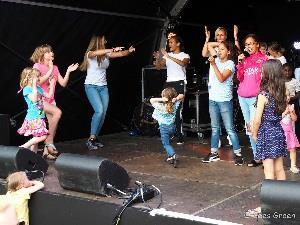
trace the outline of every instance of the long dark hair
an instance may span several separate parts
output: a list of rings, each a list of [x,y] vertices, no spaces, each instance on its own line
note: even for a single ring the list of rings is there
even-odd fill
[[[238,54],[237,47],[230,41],[222,41],[224,42],[220,42],[227,48],[228,51],[229,49],[230,53],[228,56],[228,60],[232,60],[235,64],[237,64],[237,60]]]
[[[287,100],[285,82],[282,73],[282,66],[280,61],[275,59],[271,59],[266,61],[265,61],[262,66],[262,78],[260,88],[261,91],[265,91],[269,92],[270,95],[274,97],[276,106],[276,112],[280,115],[285,111],[287,104]]]

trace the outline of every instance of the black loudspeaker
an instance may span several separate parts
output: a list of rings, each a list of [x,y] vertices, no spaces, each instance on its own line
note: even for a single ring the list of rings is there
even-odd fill
[[[66,153],[62,153],[58,158],[55,163],[55,167],[58,173],[58,178],[61,186],[66,189],[83,192],[103,195],[107,195],[109,193],[109,189],[106,188],[108,183],[120,190],[123,190],[128,187],[129,183],[129,178],[128,174],[125,169],[120,166],[119,165],[104,158],[96,156],[87,156],[75,154]]]
[[[282,224],[295,225],[300,225],[300,191],[299,193],[300,187],[300,182],[292,181],[267,180],[264,180],[261,189],[261,195],[260,193],[262,211],[261,216],[266,224],[270,224],[274,225],[277,224],[284,225]]]
[[[10,119],[8,114],[0,114],[0,145],[9,145],[10,139],[9,132],[10,134]]]
[[[1,145],[0,148],[0,177],[6,179],[9,174],[17,171],[16,160],[15,162],[17,152],[19,151],[19,148],[14,146],[5,146]]]
[[[39,155],[35,153],[29,149],[24,148],[20,148],[16,155],[16,165],[18,170],[21,171],[25,171],[27,175],[27,176],[30,180],[42,177],[45,175],[48,169],[48,165],[45,159],[44,159]]]
[[[48,165],[46,161],[39,155],[35,153],[28,149],[11,146],[0,146],[0,178],[6,178],[10,174],[17,171],[25,171],[29,179],[33,179],[38,178],[42,176],[46,173],[48,169]]]

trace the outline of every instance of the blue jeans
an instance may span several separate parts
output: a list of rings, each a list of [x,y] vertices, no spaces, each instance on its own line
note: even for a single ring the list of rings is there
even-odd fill
[[[106,113],[107,111],[109,100],[109,95],[107,86],[102,86],[86,84],[85,87],[85,91],[89,101],[93,108],[94,112],[91,123],[91,129],[90,134],[98,136],[104,122]]]
[[[245,123],[248,123],[254,120],[255,112],[256,109],[255,109],[254,105],[256,101],[256,97],[246,98],[238,96],[239,100],[239,101],[242,112],[244,119]],[[254,157],[255,156],[256,150],[256,144],[254,140],[251,135],[248,135],[249,137],[250,142],[253,153]]]
[[[211,138],[211,151],[212,153],[217,152],[218,148],[218,144],[220,136],[221,121],[221,117],[228,135],[229,136],[232,143],[234,153],[237,154],[241,152],[241,149],[239,143],[238,137],[234,129],[233,122],[233,105],[232,101],[218,102],[210,100],[209,101],[209,110],[211,121],[211,127],[212,131]]]
[[[175,125],[174,123],[170,125],[160,124],[160,131],[161,139],[163,146],[165,149],[167,153],[168,157],[172,156],[176,153],[175,152],[173,148],[170,144],[170,136],[174,134],[175,129]]]

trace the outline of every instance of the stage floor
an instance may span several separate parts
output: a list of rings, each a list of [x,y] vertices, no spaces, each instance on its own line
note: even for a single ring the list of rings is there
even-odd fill
[[[175,150],[179,157],[179,163],[178,168],[174,168],[170,165],[163,161],[166,156],[158,136],[151,137],[141,136],[136,137],[129,136],[127,132],[119,133],[102,136],[100,140],[104,143],[105,147],[99,150],[93,151],[88,151],[85,145],[85,139],[61,142],[56,144],[60,151],[70,153],[101,156],[117,163],[126,169],[131,179],[130,187],[134,187],[134,181],[138,180],[146,184],[153,184],[161,190],[163,201],[161,207],[171,211],[248,225],[258,224],[262,224],[262,219],[250,218],[245,217],[245,212],[249,209],[253,209],[259,206],[260,202],[259,197],[260,187],[264,177],[262,167],[254,168],[247,167],[247,165],[239,166],[235,166],[233,160],[231,160],[231,149],[225,137],[223,137],[225,145],[220,151],[221,161],[205,164],[200,161],[209,151],[209,140],[205,138],[203,143],[200,143],[196,136],[185,137],[185,145],[177,145],[173,143]],[[59,184],[53,161],[49,161],[50,166],[45,181],[45,191],[93,199],[96,200],[116,203],[121,205],[123,200],[113,197],[105,197],[71,191],[63,189]],[[248,143],[246,137],[240,133],[243,154],[249,159],[251,150],[246,146]],[[160,202],[160,198],[156,197],[146,203],[133,206],[136,207],[148,207],[155,208]],[[299,180],[300,175],[291,174],[288,170],[288,159],[285,159],[287,180]]]

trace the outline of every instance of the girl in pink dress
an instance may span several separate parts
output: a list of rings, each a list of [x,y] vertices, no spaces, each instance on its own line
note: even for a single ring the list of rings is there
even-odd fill
[[[296,163],[296,148],[300,146],[300,145],[294,130],[293,123],[297,120],[297,116],[294,109],[294,105],[288,104],[287,109],[283,112],[282,116],[281,125],[284,131],[286,138],[287,148],[290,154],[291,165],[290,170],[293,173],[299,173],[299,168],[297,168]]]
[[[34,51],[30,59],[34,63],[33,68],[34,68],[40,71],[41,75],[39,82],[39,84],[46,93],[49,89],[49,79],[55,79],[55,86],[57,82],[63,87],[65,87],[69,80],[70,73],[78,68],[78,63],[72,64],[68,67],[64,77],[61,75],[57,66],[53,64],[54,58],[54,54],[51,46],[46,44],[38,46]],[[47,119],[49,127],[49,133],[45,142],[44,154],[48,154],[48,159],[55,159],[58,152],[54,144],[54,140],[57,128],[58,123],[60,119],[62,113],[60,109],[56,105],[54,95],[50,98],[44,98],[44,109]]]

